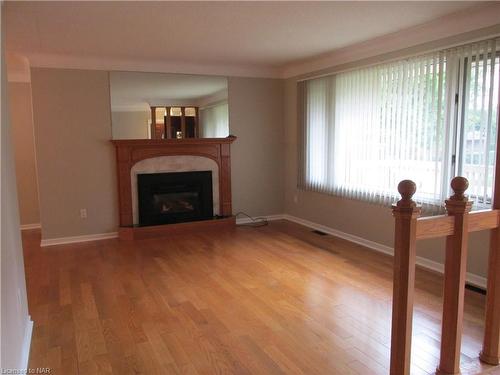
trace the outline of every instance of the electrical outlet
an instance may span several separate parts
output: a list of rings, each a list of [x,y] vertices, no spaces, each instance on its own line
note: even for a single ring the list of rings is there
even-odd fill
[[[296,205],[298,202],[298,194],[294,194],[293,199],[293,201]]]
[[[87,209],[83,208],[81,209],[80,210],[80,218],[82,219],[86,219],[87,217]]]

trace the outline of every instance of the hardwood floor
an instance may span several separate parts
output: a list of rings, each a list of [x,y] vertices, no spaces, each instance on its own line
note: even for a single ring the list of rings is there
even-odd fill
[[[41,248],[39,231],[23,232],[30,313],[35,323],[30,358],[30,368],[51,367],[53,374],[324,374],[387,374],[389,361],[392,258],[331,236],[320,236],[301,226],[283,221],[262,228],[239,227],[233,232],[194,235],[188,239],[184,237],[128,242],[109,240]],[[428,374],[434,371],[438,363],[440,330],[442,276],[418,269],[413,339],[412,374]],[[483,333],[484,296],[467,290],[461,364],[463,374],[500,373],[500,369],[483,366],[477,359]]]

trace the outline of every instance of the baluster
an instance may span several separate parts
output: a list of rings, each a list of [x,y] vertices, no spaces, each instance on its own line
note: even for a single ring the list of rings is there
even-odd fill
[[[445,203],[448,215],[454,216],[454,234],[447,237],[446,242],[443,307],[443,312],[440,362],[436,374],[460,374],[460,367],[461,335],[462,335],[464,298],[466,272],[468,229],[468,218],[473,202],[468,200],[464,193],[468,186],[467,178],[456,177],[451,180],[451,186],[454,193]]]
[[[402,198],[392,208],[395,221],[394,260],[392,318],[390,375],[406,375],[410,373],[410,362],[414,290],[416,251],[416,235],[417,219],[420,215],[421,209],[411,198],[417,190],[414,181],[404,180],[399,183],[398,190]]]

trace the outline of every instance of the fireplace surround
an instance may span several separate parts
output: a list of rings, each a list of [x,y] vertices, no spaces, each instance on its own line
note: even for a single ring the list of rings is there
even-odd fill
[[[116,151],[119,205],[119,218],[120,222],[119,235],[121,239],[136,239],[162,236],[172,233],[191,233],[203,230],[214,230],[231,228],[235,227],[235,219],[232,215],[230,145],[237,139],[233,135],[225,138],[160,139],[130,140],[112,140]],[[163,156],[194,156],[211,159],[216,163],[218,171],[217,175],[218,181],[218,217],[213,219],[143,226],[134,225],[134,214],[132,192],[132,168],[140,161],[162,157]]]

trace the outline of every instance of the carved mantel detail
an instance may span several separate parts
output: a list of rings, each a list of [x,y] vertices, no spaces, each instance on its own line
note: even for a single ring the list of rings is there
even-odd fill
[[[219,171],[219,211],[221,216],[232,216],[231,185],[230,145],[236,139],[235,135],[224,138],[156,139],[134,140],[113,140],[116,150],[119,202],[120,227],[131,227],[133,223],[133,216],[131,182],[131,170],[134,164],[142,160],[162,156],[187,155],[207,157],[213,160],[217,163]]]

